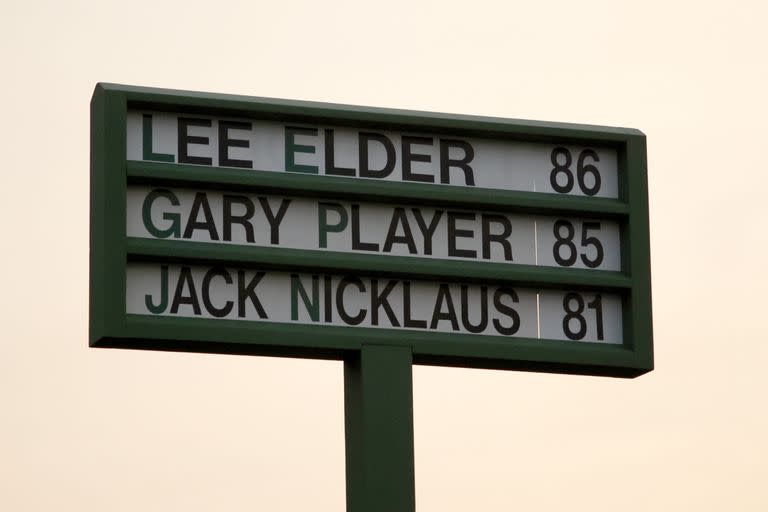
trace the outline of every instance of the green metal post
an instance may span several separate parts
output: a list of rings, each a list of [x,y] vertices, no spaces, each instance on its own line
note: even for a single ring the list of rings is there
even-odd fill
[[[345,394],[346,478],[347,512],[415,512],[412,371],[412,349],[406,346],[364,345],[356,357],[345,361],[344,370]]]

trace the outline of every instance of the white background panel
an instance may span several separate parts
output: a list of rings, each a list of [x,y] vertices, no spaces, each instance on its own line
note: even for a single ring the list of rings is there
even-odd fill
[[[619,227],[617,223],[603,220],[570,218],[566,217],[541,217],[536,219],[537,247],[537,261],[539,265],[573,268],[593,268],[597,270],[608,270],[617,271],[621,269],[621,257]],[[557,245],[558,239],[555,234],[554,225],[561,220],[570,223],[573,229],[572,243],[574,244],[576,257],[573,265],[560,265],[556,260],[554,254],[557,248],[561,258],[567,262],[571,259],[571,248],[562,242]],[[589,262],[598,263],[598,252],[597,247],[590,237],[595,237],[602,247],[603,257],[598,266],[590,267],[585,263],[584,258]],[[561,225],[559,229],[559,238],[568,239],[569,231],[567,226]],[[590,224],[585,233],[584,228],[585,223],[599,223],[599,229]],[[583,246],[582,239],[586,242]]]
[[[298,126],[318,129],[317,135],[295,135],[294,144],[314,146],[314,153],[295,152],[295,164],[318,166],[320,175],[325,174],[325,128],[334,129],[334,144],[335,166],[359,168],[358,130],[341,127],[331,127],[315,125],[287,125],[280,123],[227,118],[252,123],[252,130],[229,130],[229,138],[249,140],[249,148],[229,147],[229,158],[251,160],[254,170],[283,171],[285,167],[285,126]],[[458,139],[470,143],[474,150],[474,157],[469,164],[473,170],[475,186],[481,188],[557,193],[551,187],[552,153],[558,145],[449,136],[443,139]],[[178,160],[178,136],[177,115],[170,113],[129,111],[127,119],[127,159],[132,160],[143,160],[142,139],[143,127],[142,114],[152,114],[153,132],[152,152],[172,155]],[[617,154],[612,148],[564,146],[571,155],[570,171],[573,176],[573,187],[567,194],[583,196],[577,177],[578,156],[585,149],[595,150],[600,161],[584,160],[597,167],[601,178],[601,186],[594,196],[618,198]],[[430,162],[412,162],[412,172],[434,176],[434,183],[440,183],[440,163],[439,136],[417,132],[399,133],[382,130],[366,130],[386,135],[392,141],[396,157],[395,169],[385,180],[399,182],[402,178],[402,135],[429,137],[433,142],[429,145],[412,145],[411,153],[430,155]],[[212,127],[188,127],[188,135],[209,137],[208,145],[188,144],[188,155],[212,158],[214,166],[218,165],[218,119],[208,116],[195,115],[194,118],[212,119]],[[369,145],[370,169],[382,169],[386,161],[386,152],[380,143],[372,141]],[[467,186],[464,172],[455,166],[450,168],[450,185]],[[452,147],[448,156],[459,159],[463,157],[463,150]],[[592,187],[593,183],[588,175],[586,187]]]
[[[230,195],[245,196],[254,204],[254,214],[248,223],[253,226],[253,246],[272,246],[272,231],[259,198],[266,198],[273,215],[277,215],[284,198],[291,201],[279,226],[279,246],[288,248],[368,253],[384,253],[386,237],[392,222],[395,206],[367,203],[359,203],[359,241],[378,244],[378,251],[353,250],[352,202],[258,194],[236,194]],[[412,254],[407,243],[393,243],[386,254],[502,262],[507,261],[504,247],[498,241],[489,243],[489,259],[483,259],[482,214],[463,210],[442,209],[432,236],[425,236],[420,229],[412,206],[402,206],[408,226],[413,237],[416,253]],[[512,259],[510,263],[535,264],[534,218],[516,215],[492,214],[506,216],[512,229],[508,240]],[[180,233],[183,237],[197,190],[171,189],[180,204],[175,207],[168,198],[158,197],[152,202],[151,215],[153,225],[160,230],[167,230],[173,224],[165,215],[180,215]],[[127,196],[127,236],[154,238],[145,226],[142,215],[143,205],[148,194],[155,189],[148,187],[130,187]],[[206,195],[216,227],[215,234],[219,240],[212,239],[212,233],[206,229],[194,229],[189,240],[207,242],[224,242],[223,217],[223,197],[227,192],[207,191]],[[342,207],[347,219],[346,229],[339,232],[327,232],[326,248],[321,248],[319,233],[320,203],[330,203]],[[471,231],[467,236],[456,237],[456,249],[476,252],[476,257],[448,256],[448,212],[459,212],[472,215],[473,220],[456,219],[456,229]],[[245,227],[232,223],[230,244],[248,244]],[[436,214],[436,208],[418,207],[424,222],[429,227]],[[325,225],[337,225],[340,221],[340,213],[329,207],[325,214]],[[505,226],[498,221],[489,222],[491,234],[502,234]],[[232,215],[244,215],[247,207],[237,204],[232,207]],[[403,222],[397,221],[396,235],[404,236]],[[431,255],[424,252],[431,237]],[[201,209],[197,215],[197,222],[205,220]]]
[[[297,321],[291,320],[291,274],[282,272],[267,272],[254,289],[268,318],[260,318],[256,307],[247,299],[243,318],[238,315],[238,280],[237,269],[228,268],[233,284],[227,284],[224,278],[217,276],[210,281],[209,295],[212,305],[221,309],[230,301],[234,304],[230,313],[223,318],[256,321],[260,320],[272,322],[335,325],[345,326],[336,309],[336,290],[341,276],[332,276],[332,298],[334,313],[330,322],[325,322],[325,283],[323,275],[319,275],[320,320],[315,323],[306,311],[299,294]],[[379,323],[374,326],[371,321],[371,289],[370,278],[361,277],[366,291],[360,291],[353,283],[343,290],[343,304],[348,315],[355,316],[363,309],[369,310],[359,327],[403,328],[405,291],[403,281],[399,280],[387,297],[400,326],[392,325],[383,307],[379,307]],[[128,264],[127,273],[126,302],[128,314],[153,314],[146,306],[146,296],[151,294],[154,305],[161,303],[161,264]],[[514,302],[511,296],[505,293],[500,302],[518,312],[520,322],[515,337],[536,337],[537,331],[536,293],[530,290],[514,289],[519,302]],[[410,290],[411,319],[431,321],[436,306],[439,282],[411,281]],[[191,270],[200,306],[200,314],[196,315],[192,305],[181,305],[174,316],[216,318],[204,307],[202,285],[205,274],[211,267],[193,266]],[[505,313],[494,307],[494,294],[498,287],[488,286],[486,290],[488,309],[487,324],[481,335],[499,335],[492,322],[496,320],[504,327],[513,326],[513,320]],[[443,332],[468,332],[462,323],[461,286],[453,283],[449,287],[460,330],[454,331],[451,321],[442,318],[432,330]],[[480,307],[482,290],[480,286],[468,285],[468,321],[474,325],[481,325]],[[179,280],[181,266],[169,264],[168,277],[168,304],[162,315],[171,315],[172,300]],[[300,279],[310,298],[312,297],[312,274],[300,273]],[[244,283],[248,284],[257,271],[245,271]],[[379,281],[379,295],[390,280],[382,277]],[[182,295],[189,296],[189,288],[185,282]],[[448,307],[444,302],[440,310],[446,312]]]
[[[623,340],[622,329],[622,317],[621,298],[617,295],[598,292],[578,292],[574,292],[583,299],[583,310],[580,315],[584,320],[586,328],[583,338],[576,341],[612,343],[620,344]],[[568,292],[560,291],[544,291],[539,293],[539,312],[542,338],[568,340],[565,330],[564,322],[567,312],[564,306],[564,298]],[[587,305],[593,303],[598,294],[601,299],[603,340],[598,338],[598,322],[597,307],[591,308]],[[571,333],[578,333],[582,327],[576,319],[572,318],[568,322]],[[580,309],[576,300],[569,300],[569,307],[572,312]]]
[[[538,293],[534,290],[513,288],[519,300],[515,303],[509,294],[503,294],[500,302],[518,312],[520,322],[519,329],[513,336],[535,338],[621,344],[623,340],[621,299],[618,295],[596,292],[543,291]],[[326,283],[324,274],[318,274],[319,309],[320,317],[317,322],[312,319],[299,294],[296,320],[292,320],[291,297],[291,273],[268,271],[254,289],[267,318],[260,317],[250,298],[246,297],[244,311],[239,311],[238,298],[239,277],[237,268],[226,267],[233,283],[228,283],[219,275],[210,280],[208,296],[214,307],[222,308],[230,301],[234,305],[224,319],[347,326],[338,313],[337,290],[341,275],[331,276],[331,319],[325,317]],[[381,305],[378,309],[378,323],[372,323],[371,306],[371,279],[359,276],[365,289],[361,290],[354,284],[347,285],[342,293],[343,308],[347,315],[356,316],[365,309],[364,319],[357,325],[361,327],[404,328],[406,292],[403,280],[391,279],[396,282],[386,297],[396,318],[393,322]],[[127,270],[126,304],[128,314],[155,314],[147,308],[146,297],[150,295],[153,305],[161,304],[161,265],[152,263],[130,263]],[[473,325],[485,325],[481,335],[499,335],[493,324],[495,318],[505,328],[513,324],[510,316],[494,305],[495,286],[467,285],[467,321]],[[203,297],[203,278],[211,267],[191,266],[191,273],[200,309],[196,314],[192,305],[182,304],[172,313],[173,296],[180,280],[180,265],[168,265],[168,298],[165,309],[157,314],[188,317],[215,318],[205,307]],[[436,307],[439,282],[410,281],[410,319],[425,320],[430,324]],[[450,284],[449,289],[458,324],[458,331],[447,318],[439,320],[433,330],[443,332],[471,332],[463,326],[461,284]],[[564,322],[567,312],[564,306],[566,293],[574,293],[582,298],[582,307],[574,296],[567,305],[574,317],[569,320],[568,327],[575,338],[566,336]],[[299,273],[300,280],[311,301],[312,295],[312,274]],[[484,292],[487,302],[488,320],[483,324],[480,306]],[[243,275],[243,284],[247,285],[257,272],[248,269]],[[378,278],[378,292],[382,294],[390,279]],[[181,291],[184,297],[191,296],[186,280]],[[439,311],[448,312],[448,306],[444,301]],[[599,303],[594,300],[600,295]],[[583,325],[577,318],[583,318]]]

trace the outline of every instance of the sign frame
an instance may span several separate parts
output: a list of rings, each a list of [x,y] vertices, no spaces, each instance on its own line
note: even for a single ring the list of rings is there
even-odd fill
[[[96,86],[91,103],[91,199],[89,343],[96,347],[296,357],[345,360],[355,357],[365,345],[384,345],[410,348],[414,364],[420,364],[623,377],[635,377],[653,369],[650,261],[645,134],[633,129],[435,113],[183,91],[100,83]],[[126,236],[126,192],[129,184],[209,188],[276,193],[351,200],[388,202],[547,215],[575,215],[614,220],[621,226],[621,272],[363,254],[338,253],[267,247],[247,247],[196,242],[131,238]],[[177,262],[203,264],[225,264],[268,270],[339,273],[359,272],[367,275],[477,283],[509,283],[516,287],[610,291],[622,296],[623,336],[622,345],[384,329],[134,315],[126,314],[126,269],[129,261]],[[126,160],[126,117],[129,109],[253,118],[285,122],[372,128],[559,144],[599,145],[616,149],[618,156],[619,199],[379,181],[351,178]]]

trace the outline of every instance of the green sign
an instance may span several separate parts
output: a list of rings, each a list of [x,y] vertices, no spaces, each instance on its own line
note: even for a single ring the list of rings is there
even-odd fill
[[[172,91],[99,84],[92,100],[91,344],[96,346],[261,354],[342,359],[368,342],[410,347],[415,363],[624,376],[634,376],[652,369],[650,286],[645,138],[636,130],[461,116]]]
[[[98,84],[91,103],[91,253],[90,345],[102,347],[344,359],[348,511],[413,511],[413,454],[411,364],[423,364],[629,377],[649,372],[653,367],[645,136],[637,130],[404,111]]]

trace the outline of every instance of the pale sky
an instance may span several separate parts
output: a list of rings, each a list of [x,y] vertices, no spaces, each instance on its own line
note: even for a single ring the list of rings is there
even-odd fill
[[[768,328],[765,323],[768,239],[765,206],[768,68],[766,61],[768,8],[760,1],[402,2],[25,2],[6,0],[0,9],[2,194],[0,205],[6,242],[2,255],[2,334],[0,351],[0,509],[12,511],[77,511],[344,510],[343,364],[310,360],[88,349],[89,102],[95,83],[101,82],[501,117],[633,127],[647,134],[656,371],[633,380],[430,367],[413,369],[417,512],[500,511],[768,511],[768,414],[765,405]]]

